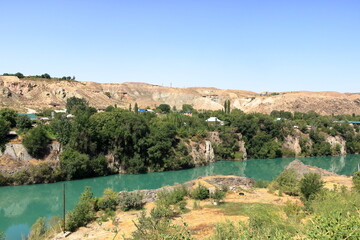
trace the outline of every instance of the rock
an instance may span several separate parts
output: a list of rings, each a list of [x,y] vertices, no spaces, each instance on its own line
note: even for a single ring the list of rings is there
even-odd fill
[[[303,176],[308,173],[316,173],[321,175],[322,176],[339,176],[338,174],[319,168],[312,166],[305,165],[305,164],[298,160],[294,160],[285,167],[285,169],[293,169],[301,176]]]

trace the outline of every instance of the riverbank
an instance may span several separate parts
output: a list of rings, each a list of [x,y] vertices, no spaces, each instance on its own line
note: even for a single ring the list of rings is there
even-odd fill
[[[292,161],[297,158],[278,158],[276,159],[251,159],[247,161],[219,161],[206,166],[177,171],[155,172],[144,174],[120,174],[104,177],[91,178],[79,180],[54,183],[50,184],[43,184],[0,187],[0,232],[5,232],[9,240],[20,240],[22,235],[25,236],[29,233],[30,228],[40,216],[61,216],[62,212],[62,187],[65,182],[66,188],[66,203],[67,211],[74,208],[80,194],[86,186],[91,186],[91,190],[95,196],[101,196],[105,188],[111,188],[117,192],[126,190],[149,189],[156,189],[166,185],[173,185],[176,183],[183,183],[202,176],[223,175],[229,175],[244,176],[252,178],[256,180],[271,180],[276,176]],[[355,172],[360,161],[360,155],[349,155],[340,157],[322,157],[298,158],[304,163],[308,165],[315,166],[334,172],[341,175],[351,175]]]
[[[255,188],[251,186],[253,184],[238,184],[236,186],[229,184],[231,190],[226,195],[223,201],[223,207],[214,206],[212,200],[197,201],[192,199],[187,199],[186,207],[189,211],[173,218],[172,223],[181,225],[185,222],[190,233],[194,239],[205,239],[209,237],[213,234],[217,224],[225,221],[240,222],[247,223],[249,220],[249,216],[242,214],[230,213],[228,207],[241,205],[246,206],[250,205],[273,206],[283,207],[290,204],[297,206],[303,206],[299,196],[290,196],[276,192],[270,193],[268,189],[264,188]],[[75,232],[64,238],[60,234],[55,237],[49,239],[60,240],[101,239],[122,239],[131,237],[132,233],[137,230],[136,223],[142,211],[133,211],[125,212],[118,210],[113,217],[120,220],[115,223],[111,220],[102,222],[96,221],[89,224],[85,227],[81,227]],[[352,182],[352,178],[345,176],[323,176],[322,178],[325,183],[325,188],[334,189],[335,184],[339,190],[343,185],[351,190]],[[229,179],[234,180],[235,176],[213,176],[199,179],[185,183],[186,186],[195,186],[199,184],[203,184],[209,189],[218,187],[219,183],[219,179]],[[144,210],[148,215],[156,205],[153,201],[148,201],[144,207]],[[194,208],[196,201],[198,205]]]

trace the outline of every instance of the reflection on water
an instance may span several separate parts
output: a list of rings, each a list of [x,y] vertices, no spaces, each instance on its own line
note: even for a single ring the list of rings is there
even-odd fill
[[[256,179],[270,180],[281,172],[286,165],[291,162],[295,158],[281,158],[277,159],[254,159],[243,162],[235,161],[223,161],[217,162],[208,166],[194,168],[185,170],[131,175],[126,174],[79,180],[66,182],[67,210],[72,209],[79,196],[86,186],[91,186],[92,190],[96,196],[100,196],[105,188],[113,188],[115,191],[158,188],[164,185],[172,185],[175,183],[182,183],[203,176],[207,176],[219,174],[228,175],[246,176]],[[26,235],[31,225],[35,222],[37,218],[43,216],[50,217],[56,215],[61,215],[61,208],[62,200],[61,196],[62,187],[62,183],[55,183],[53,184],[45,184],[22,186],[0,187],[0,231],[4,231],[10,240],[15,239],[21,239],[21,234]],[[344,175],[349,175],[356,171],[360,160],[360,155],[349,155],[338,157],[329,157],[297,158],[306,164],[315,166]]]

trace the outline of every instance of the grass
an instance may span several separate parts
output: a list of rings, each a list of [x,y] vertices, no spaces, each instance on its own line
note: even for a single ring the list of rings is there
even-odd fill
[[[245,215],[249,216],[256,215],[257,213],[265,211],[278,212],[281,210],[281,207],[273,205],[274,204],[256,203],[237,203],[225,202],[225,203],[218,205],[209,205],[205,207],[221,209],[220,210],[225,214],[230,216],[239,215]]]

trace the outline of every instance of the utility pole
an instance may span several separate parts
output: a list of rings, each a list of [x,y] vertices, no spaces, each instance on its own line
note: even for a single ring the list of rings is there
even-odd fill
[[[66,227],[65,222],[65,210],[66,204],[65,199],[66,195],[65,190],[65,183],[63,183],[63,232],[65,235],[65,225]]]

